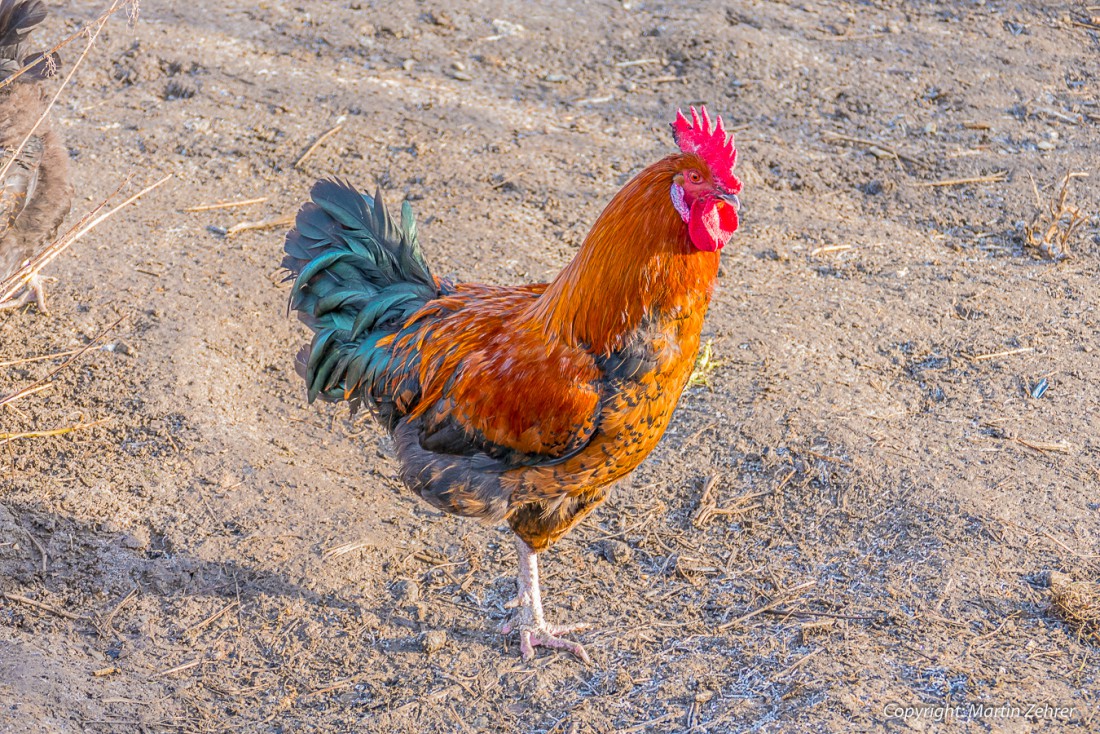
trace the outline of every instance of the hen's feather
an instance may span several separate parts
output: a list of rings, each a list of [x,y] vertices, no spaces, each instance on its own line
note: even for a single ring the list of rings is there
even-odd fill
[[[21,45],[30,31],[44,20],[47,12],[39,0],[0,0],[0,80],[4,80],[28,61],[37,58],[41,61],[33,70],[0,89],[0,169],[12,160],[0,183],[0,282],[11,276],[52,238],[71,208],[72,188],[69,178],[68,153],[47,119],[39,120],[46,108],[45,95],[40,81],[53,66],[45,63],[39,53],[21,59]],[[0,304],[0,308],[18,305],[26,299],[18,296],[14,300]]]

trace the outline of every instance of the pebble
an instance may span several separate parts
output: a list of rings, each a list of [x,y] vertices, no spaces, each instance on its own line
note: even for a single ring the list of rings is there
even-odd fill
[[[605,559],[614,564],[619,565],[625,565],[629,563],[633,560],[633,549],[627,544],[621,541],[615,540],[606,540],[602,546],[602,553]]]
[[[441,649],[446,645],[447,639],[447,634],[441,630],[431,630],[422,634],[420,642],[424,652],[429,654],[437,651]]]

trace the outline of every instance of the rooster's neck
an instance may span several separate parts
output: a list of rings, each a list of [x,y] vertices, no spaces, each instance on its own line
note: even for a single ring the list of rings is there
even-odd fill
[[[678,317],[681,313],[707,308],[718,270],[719,252],[701,252],[690,244],[686,226],[673,206],[669,194],[677,156],[671,156],[645,169],[619,192],[600,215],[575,258],[557,276],[537,302],[532,315],[551,336],[604,353],[615,351],[647,320]]]

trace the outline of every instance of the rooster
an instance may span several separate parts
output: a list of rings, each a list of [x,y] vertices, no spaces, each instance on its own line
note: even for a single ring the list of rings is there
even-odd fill
[[[70,210],[73,189],[69,180],[68,152],[51,128],[47,115],[47,98],[42,81],[56,73],[58,61],[56,54],[37,53],[21,56],[21,46],[27,35],[46,18],[46,11],[40,0],[0,0],[0,284],[17,271],[39,250],[48,244]],[[19,306],[32,299],[45,310],[45,294],[39,278],[36,274],[29,280],[25,289],[10,300],[0,302],[0,309]]]
[[[365,404],[394,438],[402,482],[428,503],[448,513],[508,525],[514,533],[519,566],[514,612],[500,631],[518,633],[522,658],[532,659],[538,646],[567,650],[588,663],[585,647],[561,636],[582,628],[547,623],[542,606],[537,557],[605,500],[613,484],[637,467],[659,442],[691,373],[719,266],[719,253],[738,227],[740,182],[733,172],[737,152],[721,121],[692,108],[690,121],[679,111],[671,127],[680,151],[644,169],[613,197],[593,226],[576,256],[551,283],[507,287],[453,282],[433,277],[423,257],[410,204],[403,202],[399,223],[388,212],[379,194],[364,196],[347,183],[327,179],[316,183],[286,238],[283,264],[293,282],[289,305],[314,332],[312,343],[298,355],[297,366],[306,383],[308,399],[348,400],[354,410]]]

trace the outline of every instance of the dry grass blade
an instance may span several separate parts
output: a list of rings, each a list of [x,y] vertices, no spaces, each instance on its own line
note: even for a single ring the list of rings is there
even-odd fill
[[[333,557],[338,557],[371,545],[371,543],[365,540],[359,540],[350,542],[327,549],[322,554],[322,558],[326,560]]]
[[[300,157],[294,164],[294,169],[299,169],[306,159],[312,155],[325,141],[340,131],[343,127],[343,122],[334,127],[319,136]]]
[[[1006,180],[1008,173],[1005,169],[985,176],[970,177],[944,180],[931,182],[923,182],[915,183],[914,186],[921,187],[945,187],[983,183],[999,183]]]
[[[1057,194],[1050,199],[1044,208],[1036,188],[1036,198],[1040,200],[1040,211],[1025,229],[1027,244],[1036,249],[1044,259],[1060,259],[1071,255],[1069,244],[1074,235],[1088,218],[1078,207],[1067,204],[1071,179],[1088,177],[1086,172],[1070,172],[1063,177]]]
[[[293,224],[296,216],[292,214],[270,219],[259,221],[247,221],[239,223],[229,228],[226,232],[226,237],[230,237],[243,232],[248,231],[272,229]]]
[[[1072,449],[1071,445],[1065,442],[1056,442],[1058,443],[1031,440],[1018,437],[1013,437],[1014,441],[1026,447],[1042,453],[1056,452],[1057,453],[1071,453]]]
[[[169,174],[124,201],[107,212],[94,216],[104,208],[115,195],[130,181],[129,177],[106,199],[85,216],[63,236],[42,250],[6,279],[0,283],[0,303],[7,301],[15,295],[28,281],[65,250],[101,223],[172,178],[172,174]]]
[[[52,377],[61,371],[85,353],[95,347],[98,342],[108,333],[116,327],[126,317],[121,317],[112,324],[103,330],[97,335],[84,347],[75,353],[59,366],[46,375],[25,388],[23,388],[0,399],[0,407],[5,405],[17,399],[40,389],[50,381]]]
[[[102,419],[86,423],[52,429],[35,431],[8,433],[0,433],[0,446],[19,439],[57,436],[106,424],[113,419],[109,417]]]
[[[16,410],[10,403],[17,399],[21,399],[48,389],[54,384],[50,382],[46,382],[21,390],[16,394],[9,396],[12,399],[6,401],[2,407],[7,407]]]
[[[268,197],[259,197],[250,199],[198,205],[182,209],[181,211],[191,213],[233,208],[242,207],[262,203],[267,201]]]
[[[187,663],[153,674],[151,678],[157,678],[164,677],[188,670],[201,664],[203,660],[199,659],[196,659]]]
[[[812,658],[824,651],[825,647],[819,647],[814,650],[801,657],[792,664],[782,671],[774,675],[771,679],[775,681],[782,679],[799,668]]]
[[[210,615],[201,621],[183,631],[185,635],[197,635],[200,631],[214,622],[232,610],[239,606],[238,601],[234,600],[218,611]]]
[[[10,601],[20,603],[71,620],[75,620],[88,619],[83,615],[78,615],[42,602],[17,594],[4,591],[1,595]]]
[[[832,246],[828,246],[816,248],[810,252],[810,257],[844,251],[854,249],[854,245],[834,245]]]
[[[0,361],[0,367],[6,367],[38,362],[68,356],[77,353],[81,349],[74,349],[50,354],[4,361]]]
[[[972,362],[978,362],[985,361],[1002,357],[1010,356],[1035,351],[1031,346],[1024,348],[1019,348],[992,353],[988,353],[971,356],[966,357]]]

